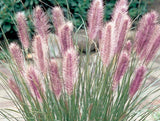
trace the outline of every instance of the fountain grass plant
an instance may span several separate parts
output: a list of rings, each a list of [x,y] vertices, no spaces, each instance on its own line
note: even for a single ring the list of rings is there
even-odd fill
[[[153,70],[151,68],[153,61],[160,46],[160,26],[157,22],[157,13],[153,11],[143,16],[139,23],[134,41],[127,40],[126,35],[131,28],[132,22],[128,14],[128,4],[127,0],[118,0],[113,13],[111,21],[104,23],[103,18],[103,4],[102,0],[93,0],[90,8],[88,12],[88,27],[83,23],[88,40],[86,44],[86,51],[85,56],[80,49],[79,51],[76,41],[72,36],[76,36],[77,29],[75,34],[72,22],[66,20],[60,7],[53,7],[52,13],[53,23],[55,27],[55,34],[61,53],[61,58],[50,57],[48,46],[48,36],[50,32],[50,24],[48,23],[48,19],[42,8],[38,6],[34,9],[33,20],[35,27],[35,33],[31,46],[29,43],[30,36],[27,27],[27,22],[25,18],[25,14],[21,12],[17,14],[17,25],[19,37],[23,47],[22,50],[17,43],[12,43],[8,45],[9,54],[3,53],[5,61],[1,62],[4,65],[9,69],[12,75],[12,78],[7,78],[9,77],[1,72],[1,80],[3,80],[5,86],[10,88],[10,90],[6,90],[9,96],[19,111],[11,111],[21,114],[24,120],[29,121],[121,121],[144,120],[155,110],[160,107],[151,105],[153,101],[157,99],[159,95],[156,96],[148,102],[147,98],[155,94],[160,88],[158,85],[154,86],[159,80],[151,82],[148,79]],[[0,110],[0,114],[4,116],[6,119],[10,120],[9,116],[14,120],[18,120],[15,116],[6,112],[6,110]],[[33,58],[32,62],[25,58],[29,51],[33,51]],[[90,49],[93,44],[95,47],[95,55],[91,54]]]

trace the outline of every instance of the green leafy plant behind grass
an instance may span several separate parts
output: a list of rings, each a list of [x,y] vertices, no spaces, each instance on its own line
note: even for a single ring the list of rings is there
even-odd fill
[[[111,21],[104,23],[103,19],[104,15],[104,8],[102,0],[93,0],[90,8],[88,12],[88,19],[87,17],[88,26],[83,25],[85,29],[87,38],[85,56],[79,49],[71,35],[75,35],[72,22],[65,19],[62,9],[57,6],[52,9],[52,14],[51,14],[55,28],[55,39],[59,46],[61,54],[61,58],[51,57],[48,47],[48,39],[50,32],[50,28],[47,15],[40,6],[35,7],[33,14],[33,22],[36,34],[34,35],[32,45],[29,44],[30,35],[24,13],[20,12],[16,14],[16,18],[19,38],[23,46],[22,50],[17,43],[8,44],[9,54],[4,51],[4,61],[0,62],[11,71],[12,79],[0,72],[3,83],[3,86],[9,87],[11,89],[6,91],[18,110],[10,110],[20,114],[27,121],[104,121],[116,121],[145,120],[158,106],[153,107],[152,103],[160,96],[156,96],[148,102],[147,98],[154,95],[160,89],[158,85],[152,86],[159,83],[156,80],[148,83],[148,79],[152,70],[151,71],[152,62],[160,46],[160,26],[157,22],[158,15],[155,11],[145,14],[139,22],[134,42],[127,40],[126,35],[131,28],[132,21],[128,13],[128,0],[122,0],[118,1],[114,9]],[[5,109],[1,109],[0,114],[9,120],[12,119],[18,120],[14,115],[7,113]],[[30,48],[33,52],[33,57],[31,62],[25,56],[28,55]],[[95,54],[90,54],[91,46],[95,45]]]

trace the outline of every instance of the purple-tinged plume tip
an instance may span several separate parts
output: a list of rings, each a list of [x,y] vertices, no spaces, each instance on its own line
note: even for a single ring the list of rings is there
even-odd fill
[[[154,11],[149,13],[148,13],[142,17],[142,19],[140,21],[138,29],[136,35],[135,39],[136,43],[135,45],[137,54],[141,57],[144,57],[149,45],[150,41],[152,41],[151,39],[154,35],[153,31],[154,33],[155,25],[156,25],[158,16],[156,12]]]
[[[77,54],[75,49],[72,48],[68,50],[67,51],[64,57],[63,58],[63,77],[65,90],[67,91],[68,95],[71,95],[73,91],[74,85],[77,80],[78,65]]]
[[[152,38],[150,44],[149,42],[149,47],[147,48],[148,52],[147,50],[146,52],[145,62],[148,64],[154,57],[156,53],[160,47],[160,25],[158,25],[155,27],[154,34],[153,36],[152,34]]]
[[[73,48],[72,34],[73,28],[73,24],[70,22],[65,23],[63,26],[62,25],[58,32],[58,36],[60,43],[59,42],[60,45],[62,56],[64,56],[66,52],[69,48]]]
[[[113,89],[118,85],[120,80],[125,73],[128,67],[129,63],[129,57],[127,53],[125,52],[124,51],[119,59],[118,65],[114,76],[113,85]]]
[[[17,12],[16,18],[18,30],[19,37],[22,44],[25,49],[28,49],[29,47],[29,36],[27,30],[28,29],[26,20],[25,16],[23,12],[19,12],[18,14]]]
[[[66,23],[65,22],[65,21],[63,13],[60,7],[54,7],[52,10],[53,21],[56,32],[54,33],[58,34],[58,28],[59,28]]]
[[[9,50],[11,54],[11,55],[13,58],[20,72],[24,71],[24,57],[20,48],[16,43],[11,43],[9,46]]]
[[[16,83],[16,82],[11,79],[10,78],[8,84],[10,88],[15,95],[18,99],[21,103],[23,101],[20,90]]]
[[[46,46],[48,46],[46,44],[40,35],[36,35],[34,38],[33,46],[34,48],[33,47],[35,54],[34,59],[36,64],[40,71],[44,74],[46,74],[47,70],[47,50]]]
[[[89,10],[88,15],[88,35],[90,40],[94,40],[97,36],[97,35],[102,27],[103,23],[103,13],[104,15],[103,10],[103,1],[101,0],[93,0],[93,1]]]
[[[40,35],[40,37],[41,35],[43,39],[46,43],[47,45],[48,43],[48,38],[49,28],[49,24],[48,19],[45,13],[41,7],[39,6],[37,6],[34,10],[33,17],[34,15],[34,19],[32,20],[34,20],[34,24],[36,31],[36,33]]]
[[[58,100],[61,94],[62,87],[62,83],[60,77],[57,64],[55,60],[51,60],[49,67],[50,78],[51,82],[51,86],[54,93],[57,98]]]
[[[40,102],[42,102],[42,99],[41,94],[43,94],[44,90],[42,87],[42,86],[39,79],[39,75],[37,71],[36,72],[35,68],[30,66],[29,68],[28,66],[28,69],[26,73],[27,79],[30,85],[31,89],[33,92],[32,92],[38,100]]]
[[[111,58],[111,50],[112,52],[111,47],[112,34],[112,30],[113,28],[112,23],[107,23],[103,29],[102,32],[102,37],[100,41],[99,40],[100,51],[101,59],[104,65],[107,66],[108,66],[109,62],[110,64]]]
[[[143,66],[139,67],[135,73],[135,77],[132,82],[130,86],[129,94],[131,98],[132,97],[133,97],[139,88],[142,81],[143,81],[146,70],[147,69]]]

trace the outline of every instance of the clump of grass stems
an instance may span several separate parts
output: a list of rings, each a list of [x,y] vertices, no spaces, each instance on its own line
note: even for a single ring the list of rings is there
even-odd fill
[[[128,13],[128,0],[119,0],[116,5],[110,22],[103,23],[103,4],[102,0],[93,0],[89,11],[88,12],[88,27],[84,26],[88,40],[86,43],[86,52],[85,56],[76,44],[75,39],[71,37],[75,35],[72,22],[65,20],[63,13],[60,7],[54,7],[52,11],[52,16],[55,29],[55,38],[59,46],[62,58],[50,57],[48,38],[50,31],[50,26],[47,15],[39,5],[34,9],[33,18],[35,29],[35,33],[32,44],[29,46],[29,33],[27,27],[27,23],[24,13],[17,13],[17,25],[20,40],[22,44],[22,50],[17,43],[8,44],[8,48],[9,54],[4,51],[4,61],[0,62],[7,67],[12,74],[12,78],[8,78],[8,76],[0,72],[4,86],[9,87],[9,91],[6,90],[9,96],[14,103],[24,120],[29,121],[111,121],[117,121],[144,120],[155,110],[160,107],[158,106],[152,107],[151,103],[159,97],[158,95],[148,102],[145,102],[148,98],[156,93],[160,88],[157,86],[152,86],[159,81],[148,82],[148,79],[152,71],[151,67],[156,54],[160,46],[160,26],[157,22],[157,13],[153,11],[143,16],[139,23],[134,41],[127,40],[126,35],[131,28],[132,23]],[[19,120],[17,118],[3,110],[0,113],[0,114],[10,121],[9,116],[16,120]],[[33,51],[33,60],[29,61],[25,56],[29,53],[29,49]],[[94,44],[96,51],[94,55],[90,53],[91,48]]]

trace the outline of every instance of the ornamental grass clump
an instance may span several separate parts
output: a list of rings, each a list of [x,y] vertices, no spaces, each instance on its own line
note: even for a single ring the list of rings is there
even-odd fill
[[[27,29],[27,22],[23,13],[17,13],[17,23],[18,33],[22,46],[22,50],[17,43],[12,43],[8,45],[9,51],[9,55],[4,52],[4,60],[0,62],[7,67],[13,76],[10,79],[6,74],[0,73],[5,86],[10,88],[10,90],[6,90],[8,94],[17,108],[17,110],[9,110],[20,114],[25,121],[117,121],[144,120],[155,110],[160,107],[151,105],[160,95],[153,96],[160,88],[157,84],[158,80],[153,81],[147,80],[154,69],[151,69],[153,61],[160,46],[160,26],[157,22],[158,14],[154,11],[150,12],[143,16],[137,28],[135,40],[128,40],[126,36],[131,29],[132,25],[132,21],[128,14],[128,0],[118,0],[111,19],[108,23],[103,21],[103,0],[93,0],[90,8],[88,12],[88,27],[83,22],[81,26],[84,26],[86,33],[88,39],[86,43],[85,54],[79,49],[75,37],[78,30],[74,33],[74,27],[71,21],[65,19],[61,8],[56,6],[52,8],[52,19],[55,30],[55,34],[54,35],[57,42],[60,50],[61,58],[53,57],[50,56],[49,44],[48,40],[51,29],[47,15],[39,5],[34,10],[33,17],[33,21],[35,28],[35,33],[32,39],[30,34]],[[15,116],[6,112],[8,109],[0,111],[0,114],[9,120],[9,117],[18,120]],[[91,54],[91,47],[93,43],[96,48],[95,54]],[[32,52],[32,60],[30,60],[25,56],[30,52]],[[150,95],[152,97],[149,101]]]

